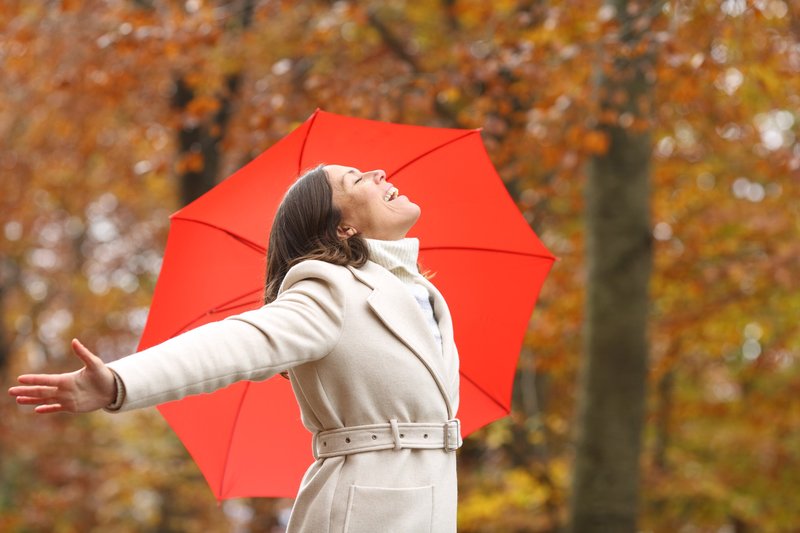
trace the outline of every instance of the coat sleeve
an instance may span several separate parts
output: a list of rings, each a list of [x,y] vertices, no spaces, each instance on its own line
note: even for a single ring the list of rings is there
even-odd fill
[[[241,380],[263,380],[295,366],[320,359],[330,353],[338,341],[343,327],[345,299],[333,269],[346,270],[332,265],[305,265],[319,261],[307,261],[291,270],[285,280],[279,297],[273,302],[260,308],[198,327],[155,346],[110,363],[108,367],[118,375],[124,386],[125,395],[118,412],[156,405],[195,394],[211,392]]]

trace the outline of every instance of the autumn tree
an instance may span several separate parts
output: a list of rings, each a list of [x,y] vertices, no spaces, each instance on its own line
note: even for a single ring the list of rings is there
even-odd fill
[[[597,1],[479,0],[352,2],[274,0],[254,2],[249,30],[241,31],[244,2],[138,0],[35,2],[5,0],[0,11],[0,140],[1,318],[8,376],[33,370],[73,368],[64,348],[77,335],[110,359],[133,350],[149,306],[171,213],[180,205],[180,172],[210,168],[222,180],[306,119],[315,108],[368,118],[427,125],[481,127],[486,147],[524,216],[559,259],[545,284],[521,354],[512,415],[471,435],[459,455],[459,531],[556,531],[568,522],[578,376],[582,363],[589,161],[611,154],[612,124],[625,127],[633,116],[600,113],[600,65],[617,72],[613,58],[629,59],[619,41],[610,41],[622,14]],[[651,531],[742,529],[785,532],[796,526],[800,414],[793,399],[800,390],[799,269],[798,203],[800,58],[797,3],[778,0],[667,0],[642,30],[641,43],[656,40],[650,133],[653,270],[651,280],[649,368],[641,462],[640,525]],[[270,512],[290,502],[227,502],[219,509],[194,465],[160,418],[151,411],[117,417],[35,418],[12,404],[0,404],[0,530],[53,531],[254,528],[253,507]],[[217,160],[201,158],[191,142],[181,148],[179,131],[199,125],[215,147]],[[184,80],[193,97],[175,108],[176,79]],[[239,73],[235,93],[226,89],[233,73]],[[638,118],[624,130],[633,137]]]
[[[647,336],[648,314],[648,291],[652,259],[650,220],[650,171],[653,98],[651,89],[655,76],[654,58],[653,19],[658,16],[662,2],[617,0],[604,5],[615,24],[609,26],[598,58],[596,88],[599,101],[597,127],[609,140],[607,152],[590,158],[586,193],[587,265],[586,360],[582,380],[570,522],[570,530],[578,532],[632,532],[637,530],[639,465],[644,419],[648,351]]]

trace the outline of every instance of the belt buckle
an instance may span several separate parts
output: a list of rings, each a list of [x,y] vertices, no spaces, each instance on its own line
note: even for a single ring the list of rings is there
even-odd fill
[[[460,420],[456,418],[449,420],[444,424],[444,449],[449,452],[455,452],[460,446],[461,429],[460,428]],[[453,432],[451,436],[451,431]]]

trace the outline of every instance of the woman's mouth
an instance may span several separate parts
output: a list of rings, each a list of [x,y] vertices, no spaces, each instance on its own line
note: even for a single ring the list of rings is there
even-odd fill
[[[383,197],[384,201],[388,202],[393,200],[397,198],[399,194],[399,190],[395,187],[393,186],[388,189]]]

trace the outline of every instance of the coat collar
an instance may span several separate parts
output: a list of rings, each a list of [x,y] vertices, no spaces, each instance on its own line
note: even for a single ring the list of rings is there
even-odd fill
[[[449,311],[442,295],[431,283],[425,280],[425,284],[434,296],[434,312],[437,318],[442,336],[442,350],[438,348],[417,302],[399,279],[387,270],[374,262],[368,261],[362,268],[348,267],[355,277],[373,290],[366,301],[387,328],[405,344],[409,347],[427,368],[436,382],[446,402],[449,418],[453,418],[455,414],[454,395],[450,381],[443,379],[444,375],[448,375],[453,371],[458,372],[457,365],[454,370],[448,362],[457,358],[453,341],[453,327]]]

